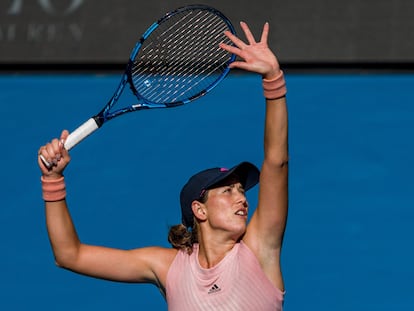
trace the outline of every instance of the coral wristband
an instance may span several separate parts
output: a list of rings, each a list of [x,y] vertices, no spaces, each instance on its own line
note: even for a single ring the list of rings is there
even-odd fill
[[[65,199],[66,195],[66,192],[65,181],[63,176],[57,179],[45,179],[42,175],[41,179],[42,187],[42,192],[44,201],[59,201]]]
[[[283,72],[284,71],[280,70],[280,74],[274,78],[272,79],[262,79],[263,89],[264,93],[264,97],[267,99],[277,99],[282,97],[286,95],[287,91],[286,85]]]

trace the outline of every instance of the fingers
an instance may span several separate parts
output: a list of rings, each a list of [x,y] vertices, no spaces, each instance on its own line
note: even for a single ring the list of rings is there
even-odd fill
[[[270,23],[266,22],[263,27],[263,29],[260,42],[267,45],[269,30],[269,24]]]
[[[261,36],[260,42],[256,42],[256,41],[248,25],[244,22],[240,22],[241,27],[245,34],[248,44],[244,42],[235,35],[229,31],[225,31],[224,34],[233,42],[235,46],[228,45],[223,43],[219,45],[220,47],[240,57],[241,50],[242,51],[249,47],[254,46],[260,46],[267,47],[268,36],[270,27],[268,21],[264,24]]]
[[[246,38],[250,45],[256,43],[256,40],[255,40],[253,35],[250,30],[250,29],[246,23],[244,22],[240,22],[240,25],[245,34]]]
[[[55,138],[50,142],[41,147],[38,152],[38,162],[41,169],[43,173],[49,172],[55,169],[62,171],[68,162],[69,161],[69,157],[68,153],[64,147],[64,142],[69,134],[66,130],[62,132],[60,139]],[[60,164],[63,157],[67,158],[60,166]]]
[[[229,68],[236,68],[245,70],[249,71],[251,70],[250,66],[246,62],[240,61],[235,61],[230,64],[229,63]]]
[[[237,55],[235,56],[240,56],[241,50],[240,48],[233,46],[222,43],[218,45],[220,46],[219,47],[231,53]]]
[[[242,49],[247,46],[246,45],[244,42],[232,33],[229,31],[225,31],[224,33],[234,44],[236,46],[240,49]]]
[[[60,159],[61,157],[61,142],[57,139],[53,139],[53,140],[40,148],[38,153],[39,157],[41,155],[48,163],[52,163],[55,166]]]
[[[68,151],[65,149],[65,145],[64,145],[69,135],[69,132],[67,130],[63,130],[61,134],[60,141],[60,150],[63,156],[67,156],[68,155]]]
[[[240,25],[245,34],[247,40],[250,45],[252,45],[256,43],[256,41],[247,23],[240,21]],[[237,47],[242,48],[248,45],[245,44],[245,43],[229,31],[224,32],[226,35]],[[263,27],[260,42],[263,43],[267,44],[269,31],[270,26],[268,22],[266,22]]]
[[[60,140],[64,142],[64,140],[65,142],[68,136],[69,136],[69,132],[67,130],[63,130],[61,134]]]
[[[239,49],[243,49],[248,46],[248,45],[232,33],[229,31],[225,31],[224,33]],[[245,34],[248,44],[252,45],[256,43],[256,41],[248,26],[245,22],[240,22],[240,25],[242,29]]]
[[[239,57],[239,60],[233,62],[228,66],[231,68],[237,68],[261,74],[264,77],[269,77],[273,76],[279,72],[279,67],[277,59],[273,52],[270,49],[267,42],[269,34],[269,23],[264,24],[260,40],[257,43],[248,25],[244,22],[240,22],[240,25],[244,32],[248,42],[245,43],[233,34],[229,32],[225,32],[225,34],[235,45],[221,43],[219,47]]]

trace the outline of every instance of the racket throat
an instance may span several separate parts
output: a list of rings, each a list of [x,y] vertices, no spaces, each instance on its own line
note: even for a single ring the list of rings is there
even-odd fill
[[[96,123],[99,129],[104,123],[105,121],[105,119],[101,113],[97,115],[93,117],[93,118]]]

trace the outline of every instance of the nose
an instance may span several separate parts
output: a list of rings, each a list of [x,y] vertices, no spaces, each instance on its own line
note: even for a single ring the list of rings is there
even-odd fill
[[[247,206],[247,200],[244,190],[242,189],[237,188],[236,193],[236,198],[238,203],[242,203],[245,206]]]

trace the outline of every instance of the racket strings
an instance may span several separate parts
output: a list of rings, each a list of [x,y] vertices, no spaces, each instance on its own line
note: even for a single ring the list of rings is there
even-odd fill
[[[173,33],[174,37],[170,36],[166,37],[167,31],[157,36],[161,37],[165,36],[163,40],[162,48],[158,47],[157,54],[153,54],[157,57],[159,52],[161,55],[167,51],[171,51],[169,57],[170,65],[174,62],[175,66],[169,66],[171,69],[165,72],[167,74],[171,74],[172,70],[177,69],[182,71],[189,67],[188,64],[197,61],[204,60],[204,62],[213,55],[212,53],[203,55],[202,54],[196,55],[194,53],[190,53],[193,48],[191,44],[192,43],[196,42],[197,38],[200,38],[201,31],[195,32],[194,30],[192,33],[192,37],[184,37],[181,33],[185,30],[181,29],[179,34],[178,30]],[[149,46],[142,50],[147,56],[150,51],[146,50]],[[203,31],[205,31],[205,36],[210,35],[207,28]],[[216,30],[221,34],[226,28]],[[205,40],[198,40],[202,43],[208,42]],[[165,62],[163,66],[161,62],[160,66],[167,67]],[[183,28],[188,25],[185,24],[180,27]],[[204,47],[201,50],[208,52]],[[217,36],[213,39],[217,39],[218,35]],[[198,19],[197,22],[201,22]],[[169,28],[170,31],[173,28]],[[181,42],[178,41],[181,39]],[[153,50],[153,47],[150,48]],[[214,59],[211,60],[214,62]],[[210,27],[213,25],[209,25]]]
[[[157,101],[163,102],[167,99],[166,97],[174,96],[181,97],[185,96],[193,88],[195,93],[201,88],[206,88],[211,82],[206,79],[217,69],[214,66],[214,71],[211,70],[218,59],[214,59],[215,54],[214,53],[204,49],[204,54],[200,54],[199,57],[206,60],[204,62],[204,66],[200,66],[194,67],[192,71],[188,73],[188,63],[193,64],[199,61],[199,58],[193,57],[185,58],[181,56],[184,50],[176,51],[175,59],[174,66],[165,66],[165,72],[166,76],[165,81],[161,78],[158,79],[157,88],[150,89],[145,95],[151,97]],[[222,53],[221,59],[225,59],[222,63],[224,67],[227,61],[226,54]],[[165,82],[170,84],[166,85],[165,86]],[[178,75],[173,73],[178,72]]]
[[[156,49],[158,49],[156,56],[161,55],[167,51],[175,51],[177,55],[177,52],[181,49],[185,48],[189,49],[193,49],[191,43],[197,42],[197,38],[200,38],[200,30],[196,31],[199,27],[200,23],[202,23],[208,27],[214,26],[211,24],[206,24],[207,18],[210,16],[205,15],[203,20],[200,18],[194,21],[197,16],[193,17],[184,23],[182,18],[178,21],[175,22],[173,26],[169,26],[166,30],[159,34],[157,34],[159,45]],[[143,53],[149,53],[148,48],[154,49],[154,42],[152,42],[143,48]],[[186,56],[190,56],[190,61],[192,56],[193,60],[196,56],[190,54],[186,51],[181,51],[179,55]],[[205,36],[209,35],[208,28],[204,28]],[[220,32],[220,35],[226,28],[215,30]],[[188,32],[188,27],[193,27],[192,32]],[[206,42],[206,40],[199,39],[198,43]],[[172,61],[174,55],[169,55]],[[189,23],[194,22],[191,24]]]
[[[160,103],[172,103],[181,101],[195,96],[212,85],[219,75],[224,72],[231,58],[231,54],[219,48],[218,43],[223,42],[231,45],[230,40],[223,34],[224,30],[229,30],[228,26],[220,17],[209,11],[188,11],[173,16],[159,26],[144,43],[140,52],[136,57],[132,73],[133,83],[140,95],[151,102]]]

